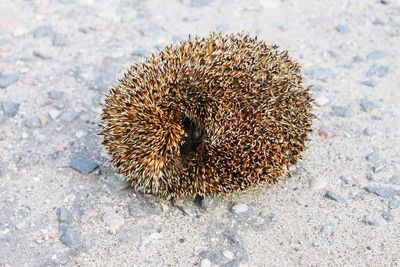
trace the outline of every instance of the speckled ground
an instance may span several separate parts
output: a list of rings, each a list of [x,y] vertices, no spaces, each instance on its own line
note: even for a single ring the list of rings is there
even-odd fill
[[[218,0],[141,1],[47,0],[37,1],[0,1],[0,266],[306,266],[400,266],[400,59],[400,0],[336,1],[261,0],[257,1]],[[135,193],[108,168],[105,152],[101,149],[96,131],[104,93],[130,64],[170,43],[194,34],[206,34],[211,31],[232,32],[243,31],[289,51],[291,56],[303,65],[303,71],[316,99],[316,119],[312,139],[301,163],[292,168],[292,177],[269,188],[262,187],[221,199],[208,197],[198,204],[189,199],[179,201],[173,205],[164,199]]]

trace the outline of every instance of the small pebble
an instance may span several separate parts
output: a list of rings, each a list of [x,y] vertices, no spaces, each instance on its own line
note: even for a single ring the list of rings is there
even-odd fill
[[[15,102],[11,101],[4,101],[0,103],[5,116],[8,117],[14,117],[18,112],[19,108],[19,104]]]
[[[241,262],[239,260],[235,259],[234,259],[230,261],[229,261],[226,263],[225,263],[224,267],[241,267]]]
[[[198,203],[201,208],[207,211],[214,211],[220,207],[221,205],[221,199],[217,197],[210,197],[206,196],[206,197],[199,199],[198,198]]]
[[[0,88],[6,88],[17,81],[18,79],[18,75],[17,73],[1,74],[0,72]]]
[[[338,117],[348,117],[350,114],[349,108],[342,106],[332,106],[332,110],[331,114]]]
[[[371,151],[373,152],[368,153],[366,157],[366,160],[370,162],[376,162],[380,159],[380,155],[379,152],[375,151]]]
[[[201,259],[206,259],[214,263],[218,263],[218,262],[222,261],[222,257],[217,253],[212,251],[201,251],[199,255]]]
[[[382,213],[382,218],[388,222],[393,222],[395,219],[394,215],[389,211],[385,212]]]
[[[364,217],[362,221],[364,223],[367,225],[373,226],[377,226],[380,224],[375,220],[373,220],[366,217]]]
[[[377,18],[373,20],[372,24],[375,25],[385,25],[385,22],[382,20],[378,18]]]
[[[120,229],[124,224],[125,222],[123,218],[116,213],[112,211],[108,211],[103,215],[102,220],[112,229],[110,230],[114,232]]]
[[[396,194],[396,190],[392,187],[383,187],[373,186],[369,186],[364,188],[367,192],[372,193],[378,196],[385,198],[393,198]]]
[[[73,169],[83,174],[88,174],[94,171],[94,170],[98,168],[98,164],[85,155],[76,155],[71,158],[69,166]]]
[[[231,251],[227,250],[224,250],[222,253],[224,256],[225,257],[228,259],[232,259],[234,256],[234,255]]]
[[[372,60],[376,60],[381,59],[385,57],[386,57],[387,53],[385,51],[381,50],[376,50],[371,52],[367,55],[367,59]]]
[[[326,197],[339,203],[345,203],[345,199],[338,194],[332,191],[327,191],[325,195],[325,197]]]
[[[79,248],[82,242],[81,233],[79,229],[73,226],[66,226],[63,231],[59,239],[63,244],[71,248]]]
[[[66,40],[63,36],[59,35],[55,35],[53,38],[52,43],[53,46],[56,46],[63,47],[67,45],[67,41]]]
[[[368,99],[363,99],[360,103],[360,105],[363,111],[367,112],[371,111],[376,108],[376,103]]]
[[[315,99],[315,103],[316,105],[321,107],[322,106],[323,106],[327,105],[330,101],[327,97],[320,95],[322,96],[317,96]]]
[[[372,169],[374,173],[378,173],[383,170],[386,166],[384,163],[379,164],[378,162],[377,165],[373,166]]]
[[[210,260],[206,259],[203,259],[201,262],[200,267],[211,267],[211,263]]]
[[[310,188],[313,190],[318,190],[326,187],[327,186],[327,182],[326,178],[325,178],[321,176],[318,176],[316,177],[310,181]]]
[[[236,233],[230,230],[226,230],[223,232],[223,236],[233,245],[238,246],[242,246],[243,244],[243,242],[239,234]]]
[[[34,56],[39,58],[42,59],[46,60],[51,59],[51,56],[45,54],[45,53],[38,51],[34,51],[33,54]]]
[[[211,3],[214,0],[190,0],[189,3],[190,6],[193,7],[202,7],[207,5]]]
[[[400,185],[400,176],[398,175],[394,175],[390,178],[390,182],[397,185]]]
[[[34,38],[51,37],[55,35],[55,33],[52,27],[50,26],[43,26],[36,28],[33,32],[33,36]]]
[[[56,90],[52,90],[48,92],[49,97],[53,100],[57,100],[61,99],[64,93],[61,91]]]
[[[311,77],[311,78],[324,81],[333,76],[333,74],[331,70],[327,68],[316,67],[306,70],[305,73],[306,75]]]
[[[335,27],[335,29],[338,33],[345,34],[349,33],[350,31],[347,25],[339,25]]]
[[[58,210],[58,214],[59,222],[62,223],[72,223],[73,219],[73,216],[70,210],[64,207],[62,207]]]
[[[360,81],[360,84],[364,85],[368,87],[371,87],[372,88],[377,86],[377,82],[373,80],[363,80],[365,81]]]
[[[391,199],[390,201],[389,199],[388,205],[389,209],[396,209],[400,206],[400,202],[399,201],[395,199]]]
[[[53,109],[48,112],[50,118],[54,120],[56,120],[61,114],[61,112],[60,111],[56,109]]]
[[[243,213],[248,211],[248,206],[245,204],[238,203],[233,206],[232,205],[231,211],[236,214],[238,214]]]
[[[377,76],[381,78],[385,76],[389,73],[390,69],[389,67],[384,65],[380,65],[374,64],[374,66],[373,64],[367,72],[366,75],[367,77],[376,76]]]
[[[335,223],[331,222],[332,223],[328,223],[322,226],[320,231],[320,235],[323,239],[327,239],[332,236],[335,226]]]
[[[91,221],[91,220],[97,216],[97,212],[95,210],[91,209],[79,209],[80,222],[83,223],[87,223]]]
[[[37,128],[41,127],[42,123],[40,118],[36,116],[29,116],[24,118],[23,123],[26,127],[31,128]]]

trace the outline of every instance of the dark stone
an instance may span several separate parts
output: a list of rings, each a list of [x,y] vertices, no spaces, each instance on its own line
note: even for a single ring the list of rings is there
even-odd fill
[[[369,186],[364,188],[367,192],[372,193],[378,196],[385,198],[393,198],[396,194],[396,190],[392,187],[383,187],[373,186]]]
[[[36,38],[48,37],[52,37],[56,34],[51,26],[42,26],[37,28],[33,31],[33,37]]]
[[[327,191],[325,195],[325,197],[326,197],[339,203],[345,203],[346,201],[345,199],[338,194],[332,191]]]
[[[18,74],[16,73],[10,73],[8,74],[0,74],[0,88],[4,88],[3,89],[14,83],[18,80]]]
[[[335,27],[335,29],[338,33],[345,34],[349,33],[350,31],[348,26],[346,25],[339,25]]]
[[[85,155],[76,155],[71,158],[69,166],[73,169],[83,174],[88,174],[92,172],[98,168],[99,167],[97,163]]]
[[[371,111],[376,108],[376,103],[368,99],[363,99],[360,103],[360,105],[363,111],[367,112]]]
[[[366,217],[364,217],[362,221],[364,223],[367,225],[374,226],[378,226],[379,224],[376,220],[372,220]]]
[[[0,103],[2,104],[1,105],[3,112],[6,117],[14,117],[18,112],[19,108],[19,104],[15,102],[11,101],[4,101]]]
[[[388,66],[384,65],[373,64],[367,72],[366,75],[368,77],[374,76],[383,77],[387,75],[389,73],[390,69]]]
[[[59,208],[58,213],[59,222],[62,223],[72,223],[73,219],[73,216],[70,210],[64,207],[60,207],[62,208]]]
[[[81,233],[79,229],[75,227],[71,226],[66,226],[63,231],[59,239],[63,244],[71,248],[75,248],[75,249],[80,247],[82,242]]]

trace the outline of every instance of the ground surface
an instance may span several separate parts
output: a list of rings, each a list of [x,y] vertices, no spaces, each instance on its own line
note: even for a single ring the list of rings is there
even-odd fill
[[[0,4],[0,266],[329,266],[400,266],[400,65],[400,2],[395,0],[331,1],[266,0],[262,1],[218,1],[214,0],[144,1],[45,0],[41,1],[5,0]],[[292,177],[269,188],[263,187],[222,199],[207,198],[199,205],[190,200],[181,200],[173,207],[168,201],[152,196],[143,196],[128,188],[108,167],[96,133],[101,101],[106,90],[130,63],[190,34],[205,34],[211,31],[233,32],[242,30],[290,51],[291,56],[302,63],[307,85],[314,85],[312,90],[317,102],[314,132],[303,161],[292,169]]]

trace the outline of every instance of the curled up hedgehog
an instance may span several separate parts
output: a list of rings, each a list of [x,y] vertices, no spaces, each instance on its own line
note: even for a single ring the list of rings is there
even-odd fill
[[[299,160],[309,138],[313,116],[312,111],[313,101],[307,88],[303,87],[300,66],[289,58],[287,53],[245,34],[213,34],[206,37],[196,37],[168,46],[139,63],[133,64],[115,86],[107,93],[101,118],[101,128],[102,142],[111,157],[112,164],[136,189],[169,197],[224,194],[245,189],[255,184],[273,184],[286,174],[288,167]]]

